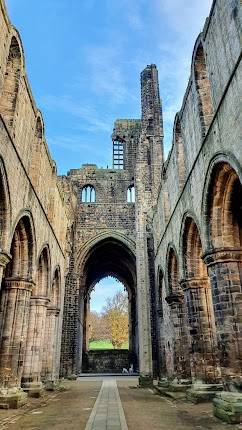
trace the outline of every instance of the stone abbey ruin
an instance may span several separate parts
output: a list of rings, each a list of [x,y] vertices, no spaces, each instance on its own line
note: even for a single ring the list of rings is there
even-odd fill
[[[185,386],[189,398],[214,398],[214,413],[226,420],[228,410],[238,422],[242,408],[242,269],[242,75],[241,59],[242,9],[240,0],[215,0],[202,32],[196,41],[191,62],[191,74],[181,108],[175,116],[172,145],[168,158],[164,161],[162,111],[156,65],[148,65],[141,74],[141,119],[119,119],[115,122],[112,136],[113,164],[112,169],[101,169],[91,163],[69,171],[67,176],[57,176],[55,163],[51,158],[45,138],[43,118],[35,103],[25,71],[23,48],[19,33],[10,23],[4,2],[0,0],[0,270],[1,281],[0,304],[0,402],[16,407],[24,401],[27,392],[42,390],[43,383],[53,383],[63,376],[77,375],[82,371],[83,359],[88,353],[88,318],[91,290],[105,276],[113,276],[124,284],[129,296],[129,331],[130,359],[139,373],[141,385],[147,386],[157,377],[162,387]],[[229,409],[232,401],[237,408]]]

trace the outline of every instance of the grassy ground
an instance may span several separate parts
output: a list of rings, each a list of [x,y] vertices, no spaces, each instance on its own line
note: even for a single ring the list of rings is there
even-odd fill
[[[111,342],[109,341],[103,341],[99,340],[101,341],[94,341],[90,342],[89,347],[89,349],[95,350],[93,349],[113,349],[113,346]],[[126,342],[122,345],[122,349],[128,349],[129,347],[128,342]]]

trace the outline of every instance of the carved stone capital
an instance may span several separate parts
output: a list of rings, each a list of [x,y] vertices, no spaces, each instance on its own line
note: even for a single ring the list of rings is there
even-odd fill
[[[4,268],[5,268],[7,264],[11,261],[12,258],[11,255],[6,252],[2,250],[0,250],[0,266]]]
[[[8,290],[13,289],[24,290],[29,291],[31,292],[35,284],[34,283],[32,280],[28,280],[11,278],[5,278],[4,281],[5,288]]]
[[[207,278],[191,278],[189,279],[185,279],[180,282],[180,285],[182,289],[184,292],[190,290],[211,288],[210,286],[209,279]]]
[[[219,248],[212,250],[210,250],[203,255],[203,259],[206,265],[209,267],[213,265],[221,263],[236,262],[241,262],[242,260],[242,248],[238,248],[226,247],[224,248]]]

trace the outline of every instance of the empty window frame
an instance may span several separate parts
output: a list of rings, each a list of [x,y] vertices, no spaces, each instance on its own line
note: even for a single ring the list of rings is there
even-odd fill
[[[83,187],[81,195],[81,199],[82,203],[95,203],[96,201],[96,192],[94,187],[90,185],[87,185]]]
[[[113,141],[113,168],[116,169],[123,169],[124,167],[124,147],[123,142],[119,141]]]
[[[135,201],[135,189],[134,185],[132,185],[128,187],[127,192],[127,202],[130,203],[134,203]]]

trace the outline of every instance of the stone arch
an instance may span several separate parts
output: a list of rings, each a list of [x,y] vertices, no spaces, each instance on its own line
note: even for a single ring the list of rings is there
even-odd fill
[[[6,376],[6,369],[8,369],[9,377],[7,384],[15,384],[20,385],[23,369],[23,360],[27,335],[27,325],[29,310],[30,297],[33,286],[32,280],[35,252],[35,236],[32,218],[30,212],[22,211],[15,224],[13,230],[10,252],[11,258],[3,275],[3,280],[1,292],[0,317],[0,331],[1,335],[0,356],[0,373]]]
[[[49,296],[50,301],[47,307],[46,315],[45,328],[44,342],[43,349],[43,358],[42,363],[41,374],[42,380],[49,381],[53,384],[53,380],[54,381],[58,379],[59,371],[59,361],[60,341],[59,326],[60,322],[61,290],[61,275],[60,266],[57,265],[54,270]]]
[[[9,189],[7,176],[5,168],[4,163],[0,156],[0,246],[2,250],[8,250],[9,242],[9,231],[11,220],[11,212],[12,214],[11,208],[10,193]]]
[[[202,258],[204,253],[202,245],[200,230],[196,221],[191,214],[187,213],[184,217],[182,225],[181,236],[181,247],[183,258],[183,270],[185,278],[203,277],[207,277],[207,270]]]
[[[191,347],[191,352],[190,359],[192,376],[206,382],[212,382],[217,381],[218,375],[215,348],[215,327],[211,287],[209,280],[206,266],[203,260],[203,251],[199,228],[193,217],[188,213],[184,216],[181,234],[181,244],[183,260],[184,275],[184,279],[181,284],[184,293],[190,333]]]
[[[131,253],[135,255],[136,251],[135,242],[130,238],[120,232],[116,231],[116,232],[108,230],[103,231],[88,241],[87,241],[79,251],[77,258],[77,266],[78,270],[84,263],[88,255],[88,254],[93,247],[101,241],[105,239],[116,240],[120,242],[124,245],[129,249]]]
[[[167,285],[168,293],[170,294],[177,293],[179,289],[179,272],[178,255],[174,246],[174,245],[170,244],[168,247],[167,256],[167,260],[166,258],[167,263],[166,268],[167,266]]]
[[[242,347],[241,343],[242,331],[241,323],[242,307],[241,295],[242,291],[241,273],[242,267],[242,225],[241,218],[242,182],[241,167],[234,157],[229,154],[217,154],[211,162],[209,166],[204,189],[204,212],[206,227],[208,249],[204,256],[204,260],[207,265],[212,289],[217,336],[218,352],[218,358],[220,363],[222,375],[226,377],[241,374],[242,370]],[[233,324],[229,324],[232,319]]]
[[[201,125],[202,137],[204,137],[208,129],[214,114],[212,101],[210,83],[206,63],[202,38],[201,33],[198,37],[194,48],[192,62],[192,74],[194,78],[195,85],[197,93],[198,103],[198,108],[200,119]]]
[[[42,247],[37,260],[36,286],[35,287],[33,291],[33,295],[36,296],[48,297],[50,288],[51,266],[51,262],[49,245],[45,243]]]
[[[35,388],[41,388],[41,372],[44,359],[44,352],[45,334],[46,322],[47,308],[50,302],[49,296],[51,265],[49,245],[45,243],[42,247],[37,260],[36,283],[30,298],[30,307],[28,324],[27,339],[24,361],[24,365],[22,381],[27,389],[31,392],[32,388],[33,383]]]
[[[60,267],[61,266],[57,265],[54,270],[54,274],[53,275],[51,288],[50,295],[50,304],[59,308],[60,308],[61,304],[61,272]]]
[[[70,294],[73,298],[73,287],[76,292],[74,317],[72,313],[67,314],[63,322],[62,363],[63,373],[78,372],[86,365],[88,354],[88,318],[90,298],[91,291],[95,284],[103,278],[109,276],[114,277],[123,283],[128,293],[129,299],[129,345],[130,359],[136,369],[138,358],[138,331],[136,273],[136,267],[135,246],[132,240],[119,232],[105,231],[89,240],[80,250],[77,257],[75,271],[78,277],[67,282],[66,299],[69,295],[68,285],[70,285]],[[68,331],[70,327],[70,322],[74,319],[75,333],[71,337]],[[82,356],[85,358],[82,363]]]
[[[208,243],[209,247],[215,248],[230,247],[238,247],[242,246],[242,239],[241,210],[239,204],[241,199],[242,187],[242,182],[241,167],[232,159],[225,155],[217,155],[210,164],[207,175],[204,191],[204,197],[205,201],[204,212],[206,223],[206,230]]]
[[[185,156],[184,146],[184,142],[182,134],[180,118],[180,116],[178,112],[175,117],[173,132],[173,143],[175,147],[175,149],[177,164],[178,171],[179,185],[181,190],[184,185],[186,177]]]
[[[169,307],[170,317],[172,328],[169,341],[166,342],[166,366],[169,376],[176,377],[188,377],[190,373],[190,367],[188,355],[187,325],[185,308],[184,303],[184,296],[180,287],[178,256],[174,245],[170,244],[167,251],[167,265],[166,263],[167,276],[168,294],[165,299]]]
[[[29,162],[29,175],[32,182],[34,186],[38,187],[38,184],[41,183],[42,178],[41,177],[41,161],[42,147],[44,136],[44,125],[42,116],[40,112],[38,110],[38,114],[36,120],[34,134],[33,146],[30,148],[31,154]]]
[[[11,35],[11,39],[9,47],[9,51],[7,60],[6,64],[6,68],[4,80],[0,98],[0,112],[8,125],[12,128],[14,118],[17,100],[20,82],[21,75],[23,68],[23,56],[21,44],[18,37],[17,32],[13,31]]]
[[[6,269],[6,277],[24,279],[32,280],[34,267],[34,259],[36,250],[35,237],[35,231],[33,222],[31,214],[27,211],[21,211],[21,214],[18,218],[14,228],[12,238],[10,252],[11,256],[11,260]]]

